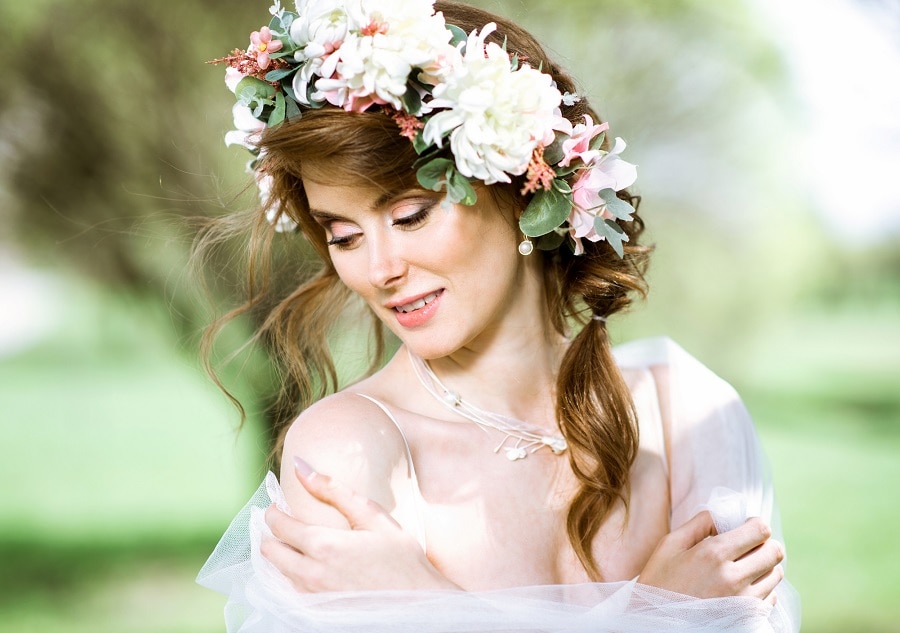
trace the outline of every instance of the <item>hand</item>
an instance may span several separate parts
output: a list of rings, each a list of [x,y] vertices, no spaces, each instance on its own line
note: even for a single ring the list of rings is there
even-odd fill
[[[261,542],[261,553],[282,572],[299,592],[405,589],[459,589],[432,565],[416,540],[409,534],[377,503],[357,494],[332,478],[313,471],[306,462],[296,459],[295,474],[305,489],[315,498],[337,509],[348,521],[350,530],[305,524],[272,506],[266,512],[266,521],[277,540],[268,538]]]
[[[740,527],[722,534],[717,534],[710,512],[701,512],[685,524],[664,537],[646,564],[638,579],[641,583],[700,598],[732,596],[754,596],[775,605],[774,588],[785,576],[779,563],[784,559],[783,545],[770,538],[771,531],[768,525],[759,518],[751,518]]]

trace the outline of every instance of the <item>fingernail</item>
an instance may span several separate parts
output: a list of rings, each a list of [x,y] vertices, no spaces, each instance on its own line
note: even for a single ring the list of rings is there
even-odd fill
[[[298,474],[304,478],[310,478],[314,476],[316,472],[306,461],[295,455],[294,460],[295,469]]]

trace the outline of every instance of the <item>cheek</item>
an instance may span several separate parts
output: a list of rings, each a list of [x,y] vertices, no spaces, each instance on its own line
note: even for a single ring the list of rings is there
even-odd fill
[[[331,262],[340,279],[349,289],[357,294],[364,296],[366,288],[369,287],[365,257],[360,257],[360,251],[353,251],[345,253],[337,253],[336,256],[331,257]]]

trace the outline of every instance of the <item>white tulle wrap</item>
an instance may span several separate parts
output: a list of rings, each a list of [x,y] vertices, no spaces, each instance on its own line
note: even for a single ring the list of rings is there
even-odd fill
[[[273,502],[288,510],[276,477],[271,473],[232,523],[198,576],[199,583],[228,596],[225,614],[227,633],[311,633],[315,632],[404,633],[561,632],[628,633],[666,631],[701,631],[794,632],[800,629],[799,597],[786,580],[779,584],[775,608],[750,597],[698,599],[639,584],[635,581],[523,587],[481,592],[383,591],[301,594],[259,553],[261,535],[270,533],[263,519],[263,511]],[[776,538],[781,539],[770,477],[751,420],[734,389],[668,339],[642,340],[616,348],[616,358],[622,368],[650,368],[663,372],[664,397],[668,397],[670,494],[672,502],[671,527],[677,528],[701,509],[710,509],[720,532],[735,528],[751,516],[761,516],[771,523]]]

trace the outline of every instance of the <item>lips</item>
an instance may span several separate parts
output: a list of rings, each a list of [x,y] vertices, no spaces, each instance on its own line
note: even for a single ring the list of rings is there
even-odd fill
[[[437,312],[445,290],[441,289],[427,294],[411,300],[403,299],[404,303],[391,306],[398,323],[403,327],[408,328],[415,328],[425,325]]]
[[[412,302],[402,305],[394,307],[394,310],[404,313],[408,313],[422,308],[431,303],[441,293],[440,292],[434,292],[427,295]]]

